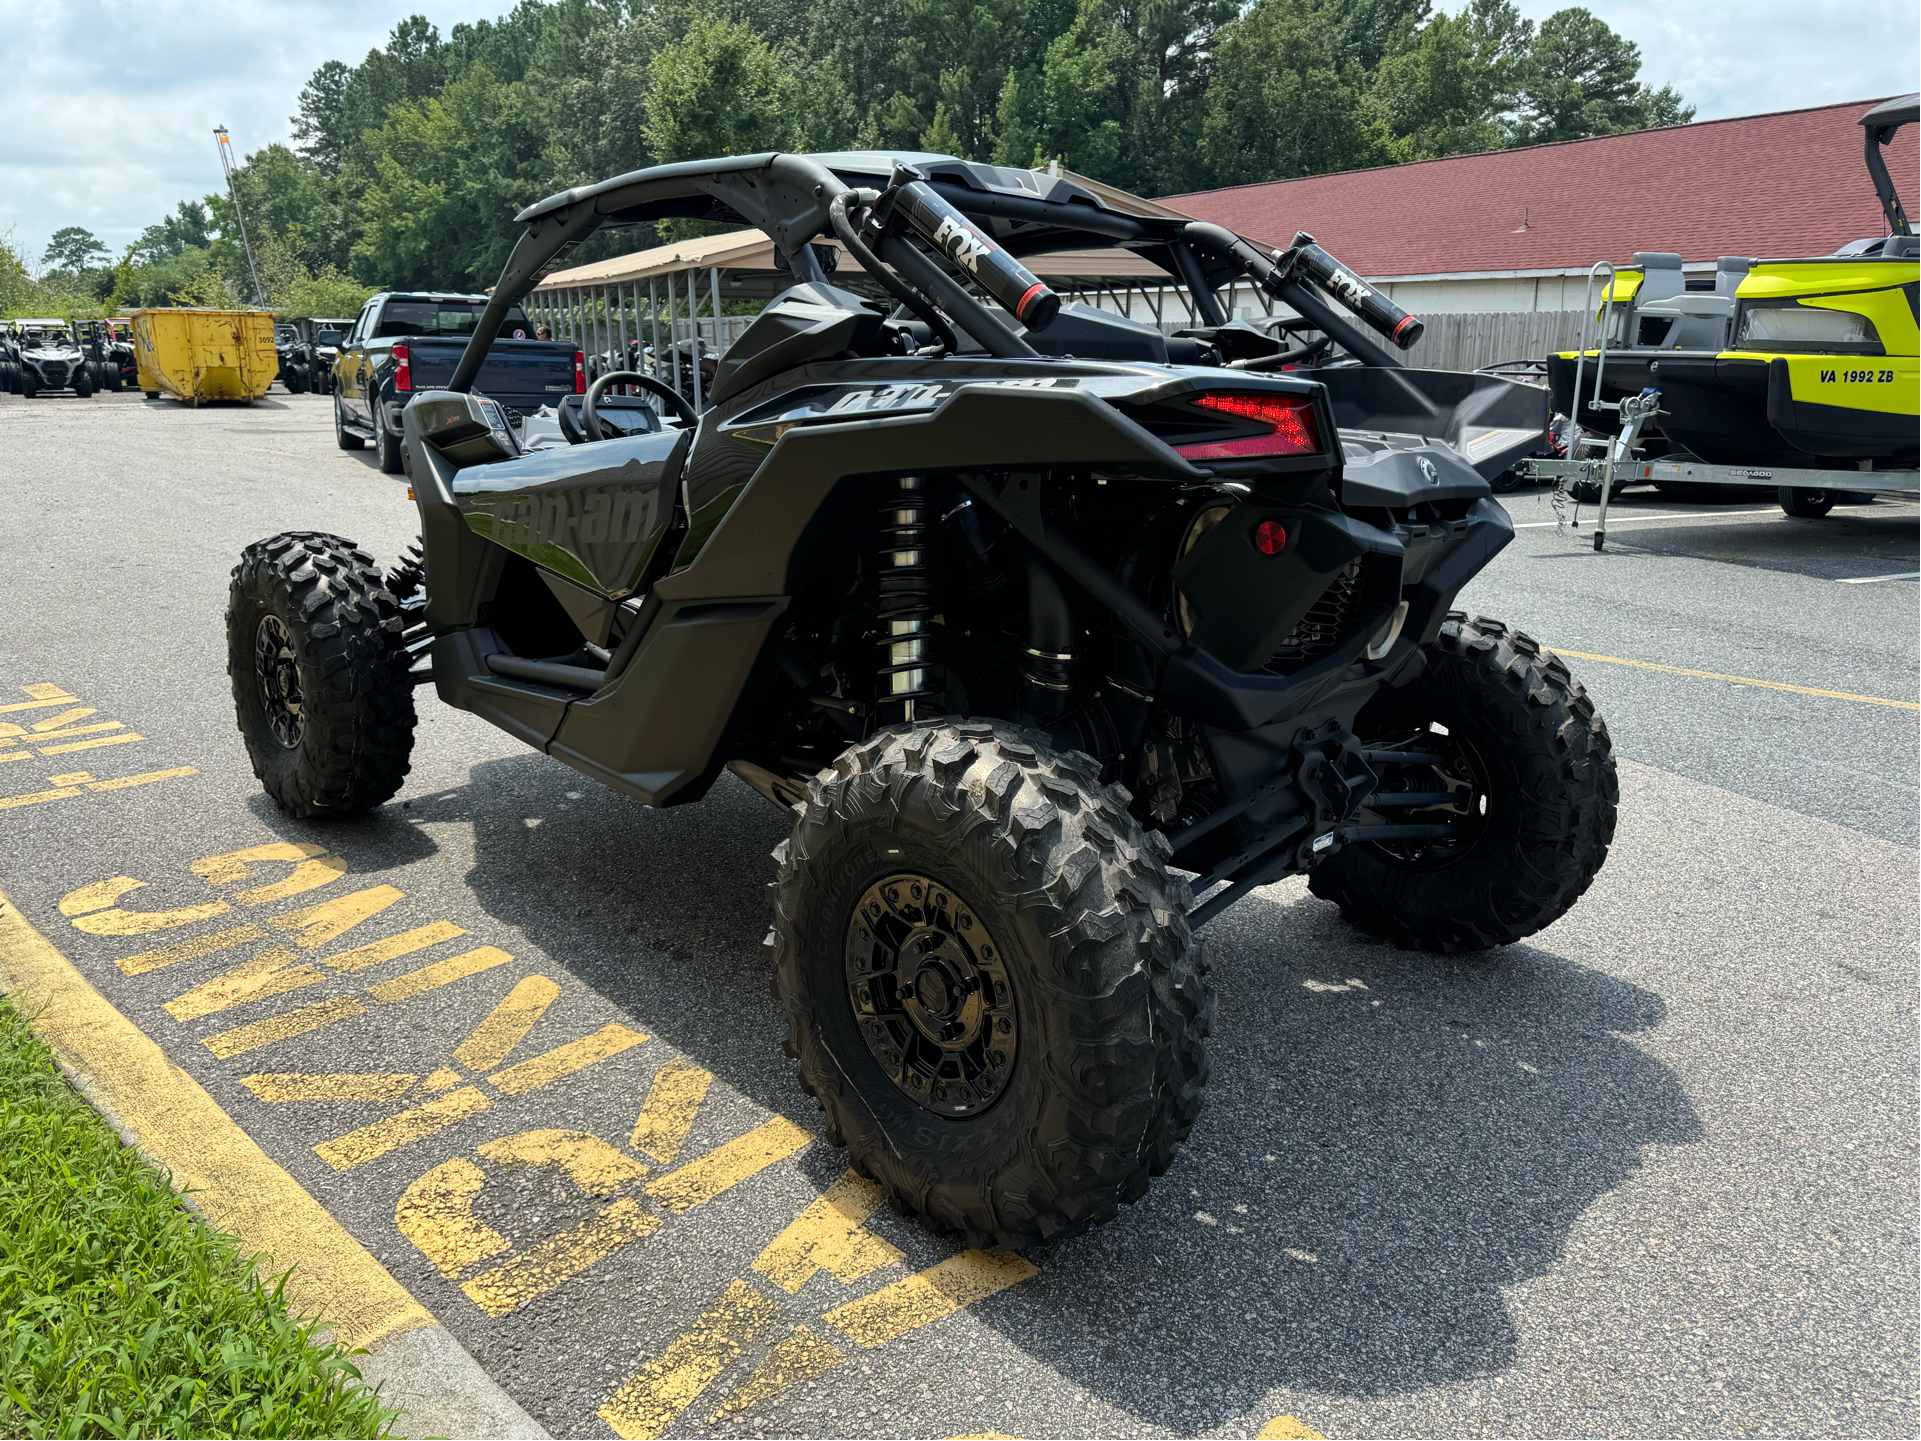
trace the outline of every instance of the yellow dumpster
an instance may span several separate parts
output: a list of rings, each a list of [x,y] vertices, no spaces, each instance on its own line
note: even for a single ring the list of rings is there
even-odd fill
[[[271,312],[259,310],[223,310],[152,307],[132,312],[139,386],[149,399],[165,393],[193,405],[212,400],[240,400],[250,404],[266,392],[278,369]]]

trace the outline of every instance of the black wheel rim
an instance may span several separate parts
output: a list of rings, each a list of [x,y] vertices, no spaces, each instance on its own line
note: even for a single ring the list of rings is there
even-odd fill
[[[270,730],[278,743],[289,750],[297,747],[301,738],[303,723],[302,695],[295,652],[287,626],[277,615],[269,614],[262,617],[256,629],[255,648],[255,667],[264,715]]]
[[[876,881],[861,895],[846,926],[845,965],[850,1004],[869,1053],[899,1090],[930,1112],[953,1118],[979,1114],[999,1099],[1011,1077],[1019,1037],[1015,998],[1003,952],[974,909],[950,887],[916,873],[895,873]]]
[[[1469,853],[1489,827],[1495,809],[1486,778],[1488,773],[1476,750],[1457,727],[1439,721],[1426,720],[1395,725],[1368,742],[1371,762],[1382,778],[1376,796],[1414,793],[1437,796],[1426,804],[1363,806],[1369,814],[1368,824],[1405,825],[1448,825],[1448,834],[1439,837],[1369,843],[1378,851],[1402,864],[1424,869],[1437,869],[1457,863]],[[1402,752],[1411,757],[1406,763],[1385,759],[1386,752]]]

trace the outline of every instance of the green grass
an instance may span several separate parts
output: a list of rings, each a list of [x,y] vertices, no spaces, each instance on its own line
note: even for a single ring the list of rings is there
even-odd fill
[[[382,1406],[341,1349],[313,1345],[312,1324],[290,1314],[280,1284],[264,1283],[236,1246],[184,1207],[166,1178],[140,1159],[61,1078],[44,1043],[10,1004],[0,1000],[0,1333],[0,1435],[36,1437],[378,1437],[396,1413]]]

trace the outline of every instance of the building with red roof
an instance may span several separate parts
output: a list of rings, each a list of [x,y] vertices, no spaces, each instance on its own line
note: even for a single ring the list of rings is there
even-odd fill
[[[1585,273],[1597,259],[1625,265],[1636,251],[1678,251],[1689,268],[1711,273],[1717,256],[1786,257],[1828,254],[1855,239],[1883,234],[1887,228],[1863,162],[1862,116],[1879,101],[1869,100],[1169,197],[1163,204],[1279,247],[1302,230],[1413,313],[1565,311],[1580,306]],[[1903,128],[1883,155],[1909,214],[1920,214],[1916,125]]]

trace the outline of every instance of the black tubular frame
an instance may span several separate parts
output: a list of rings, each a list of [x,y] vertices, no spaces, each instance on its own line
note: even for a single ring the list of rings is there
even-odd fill
[[[841,237],[829,208],[838,200],[850,207],[861,190],[823,162],[907,159],[928,170],[930,188],[966,215],[1050,228],[1000,241],[1015,256],[1120,243],[1160,267],[1186,288],[1205,327],[1229,323],[1215,294],[1219,282],[1243,275],[1295,310],[1367,366],[1399,369],[1404,362],[1369,338],[1355,322],[1309,284],[1281,274],[1263,249],[1218,225],[1115,211],[1084,190],[1063,201],[956,184],[950,174],[988,169],[943,157],[872,154],[821,157],[767,151],[752,155],[658,166],[555,194],[514,217],[524,226],[447,388],[470,392],[506,313],[579,245],[601,227],[677,218],[752,225],[770,236],[798,282],[826,281],[808,243],[825,234]],[[923,301],[932,300],[993,357],[1029,358],[1037,354],[1019,333],[905,236],[888,230],[869,251]],[[1870,129],[1870,164],[1880,158]],[[876,283],[895,291],[877,271]]]

